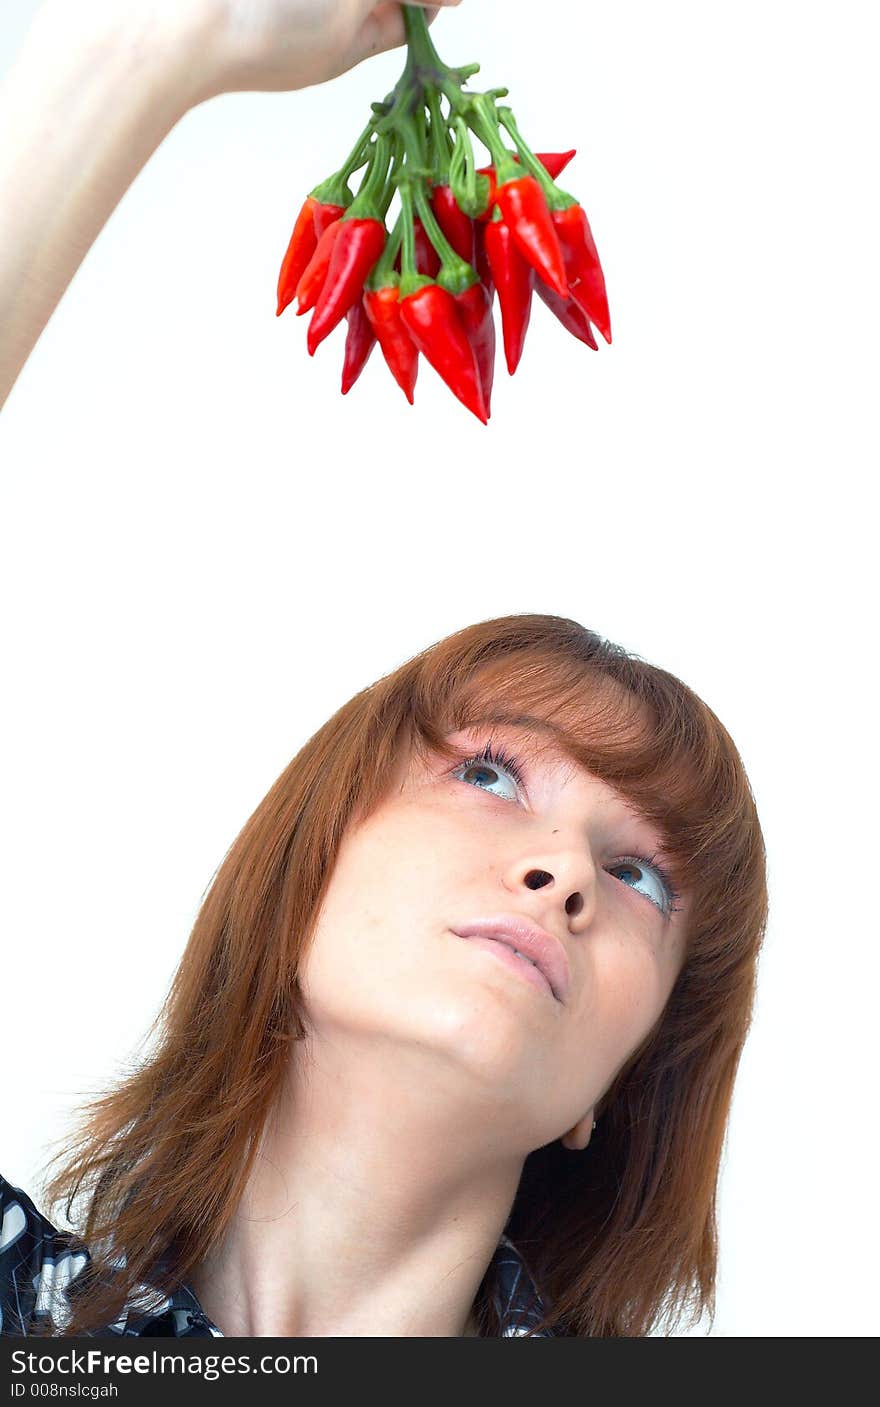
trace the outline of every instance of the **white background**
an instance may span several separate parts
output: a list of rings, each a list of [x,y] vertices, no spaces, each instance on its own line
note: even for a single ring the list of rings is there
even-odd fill
[[[866,401],[877,375],[876,114],[867,4],[759,3],[466,3],[437,20],[434,39],[449,62],[482,61],[485,86],[506,83],[526,138],[537,148],[580,148],[564,182],[588,208],[607,276],[616,342],[591,354],[538,307],[516,379],[500,366],[491,427],[483,430],[423,365],[412,411],[376,355],[347,399],[338,394],[342,331],[309,360],[303,320],[273,315],[277,269],[304,193],[336,166],[401,67],[399,54],[382,56],[328,86],[294,94],[221,96],[187,115],[140,174],[84,263],[20,378],[0,422],[2,713],[3,1144],[0,1171],[39,1200],[41,1163],[83,1095],[120,1070],[161,1003],[205,888],[241,825],[304,740],[355,691],[456,627],[520,610],[571,616],[685,678],[729,726],[752,779],[770,855],[772,918],[761,966],[757,1017],[743,1058],[722,1173],[717,1336],[864,1336],[876,1333],[877,1059],[876,611],[869,605],[876,527],[870,504],[877,462]],[[36,0],[5,0],[0,17],[0,72],[10,65]]]

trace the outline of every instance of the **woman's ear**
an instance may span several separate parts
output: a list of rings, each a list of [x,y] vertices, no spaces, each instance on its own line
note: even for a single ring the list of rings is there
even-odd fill
[[[588,1146],[595,1124],[595,1111],[592,1107],[578,1122],[561,1137],[562,1145],[574,1151],[581,1151]]]

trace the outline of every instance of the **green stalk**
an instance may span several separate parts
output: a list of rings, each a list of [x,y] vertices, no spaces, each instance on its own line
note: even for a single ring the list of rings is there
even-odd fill
[[[391,157],[391,142],[388,137],[381,135],[375,139],[370,158],[370,164],[358,194],[342,218],[346,220],[356,218],[384,218],[383,202]]]
[[[394,133],[391,139],[392,148],[391,165],[382,194],[380,206],[383,221],[386,217],[405,163],[405,148],[400,134]]]
[[[416,264],[415,237],[413,221],[413,212],[411,191],[408,182],[400,185],[402,233],[401,271],[404,276],[408,277],[417,273]]]
[[[362,132],[343,166],[331,176],[314,188],[310,193],[313,198],[324,203],[348,207],[354,198],[348,182],[352,174],[366,164],[370,157],[369,142],[375,125],[371,121]]]
[[[434,69],[438,74],[451,72],[440,58],[432,41],[424,9],[419,6],[403,5],[404,23],[409,53],[416,66]]]
[[[520,133],[512,110],[507,106],[497,108],[498,120],[512,138],[516,146],[521,165],[538,181],[550,209],[555,210],[565,209],[577,203],[574,197],[563,191],[552,179],[546,169],[526,144]]]
[[[432,84],[426,87],[426,100],[430,118],[430,145],[435,176],[435,183],[445,185],[449,183],[450,160],[452,155],[448,126],[442,112],[439,92]]]
[[[404,175],[399,184],[401,203],[402,238],[401,261],[400,295],[401,301],[433,281],[417,272],[416,261],[415,240],[413,218],[413,198],[410,179]]]
[[[400,118],[397,130],[404,147],[405,161],[398,178],[403,226],[400,292],[401,298],[405,298],[430,282],[428,278],[418,272],[416,261],[414,222],[414,187],[422,188],[428,174],[425,151],[424,106]]]
[[[461,115],[454,118],[456,140],[450,163],[448,183],[451,187],[459,207],[474,220],[486,212],[490,187],[488,177],[478,176],[472,143],[467,125]]]
[[[495,166],[497,183],[501,185],[522,173],[501,138],[498,122],[498,110],[491,94],[477,94],[470,99],[472,114],[470,121],[466,115],[465,120],[489,151]]]
[[[389,286],[398,281],[398,277],[394,266],[404,240],[405,228],[403,211],[401,211],[381,257],[367,281],[367,287],[374,290]],[[410,230],[412,225],[410,221]]]
[[[364,129],[345,164],[340,170],[339,175],[347,179],[368,160],[370,144],[374,126],[372,119]]]
[[[416,186],[414,198],[417,211],[428,236],[441,260],[441,266],[435,281],[454,295],[461,293],[479,281],[479,276],[474,268],[459,256],[449,243],[435,217],[423,185]]]

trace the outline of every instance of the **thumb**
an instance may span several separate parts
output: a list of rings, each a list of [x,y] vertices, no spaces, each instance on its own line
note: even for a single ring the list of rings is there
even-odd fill
[[[376,5],[370,14],[363,22],[355,42],[355,63],[375,54],[403,45],[405,41],[405,31],[401,5],[397,3],[381,3]],[[418,7],[424,9],[430,24],[441,8],[457,6],[461,0],[441,0],[441,5],[421,3],[417,0]]]

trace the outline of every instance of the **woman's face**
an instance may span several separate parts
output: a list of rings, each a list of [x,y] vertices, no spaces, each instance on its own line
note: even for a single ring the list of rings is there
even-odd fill
[[[579,1147],[587,1142],[595,1104],[661,1015],[683,961],[687,898],[670,895],[654,858],[661,838],[616,791],[548,745],[545,739],[516,728],[492,724],[449,734],[463,761],[403,759],[384,803],[346,834],[299,976],[308,1018],[316,1033],[381,1041],[385,1050],[416,1046],[484,1097],[524,1156],[558,1136]],[[548,933],[569,974],[565,989],[554,994],[538,974],[512,953],[511,940],[478,942],[458,932],[483,919],[501,928],[503,919],[523,919]]]

